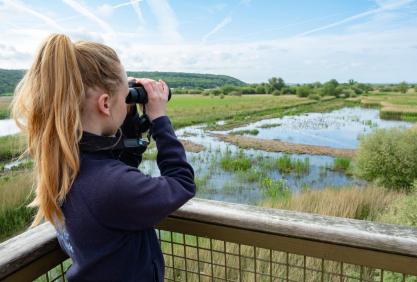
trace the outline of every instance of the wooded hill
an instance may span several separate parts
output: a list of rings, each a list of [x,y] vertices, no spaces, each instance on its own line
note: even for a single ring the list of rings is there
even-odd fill
[[[203,74],[193,73],[171,72],[134,72],[128,71],[128,76],[143,77],[154,79],[163,79],[172,88],[203,88],[203,89],[220,87],[227,84],[237,86],[243,86],[245,83],[235,78],[225,75]],[[13,92],[15,87],[24,74],[25,70],[12,70],[0,69],[0,94]]]

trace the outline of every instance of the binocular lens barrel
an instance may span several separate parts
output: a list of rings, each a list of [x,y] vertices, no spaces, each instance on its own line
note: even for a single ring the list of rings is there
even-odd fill
[[[129,93],[125,101],[128,104],[133,104],[137,103],[140,104],[144,104],[148,103],[148,95],[145,89],[142,85],[136,84],[134,86],[130,87],[131,86],[129,83]],[[171,98],[171,90],[169,87],[169,89],[168,102]]]

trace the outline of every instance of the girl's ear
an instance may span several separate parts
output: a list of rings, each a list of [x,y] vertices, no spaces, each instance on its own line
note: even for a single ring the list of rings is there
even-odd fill
[[[111,115],[110,110],[110,96],[107,94],[105,93],[100,95],[97,101],[98,104],[97,104],[99,112],[107,116],[109,116]]]

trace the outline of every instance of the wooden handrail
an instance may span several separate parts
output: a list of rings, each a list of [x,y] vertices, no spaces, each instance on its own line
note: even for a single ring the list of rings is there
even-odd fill
[[[193,199],[160,223],[157,227],[164,230],[177,232],[247,244],[252,243],[257,246],[285,251],[310,256],[349,262],[417,275],[417,228],[333,217],[275,209],[266,208],[201,199]],[[67,257],[60,249],[53,226],[47,222],[35,227],[0,244],[0,280],[20,271],[36,261],[53,253],[54,261],[58,263]]]

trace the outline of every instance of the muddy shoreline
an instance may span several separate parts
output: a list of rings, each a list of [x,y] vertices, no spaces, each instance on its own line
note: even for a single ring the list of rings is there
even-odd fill
[[[231,135],[211,133],[210,136],[235,145],[241,148],[246,149],[256,149],[271,152],[280,152],[300,154],[320,155],[324,155],[338,157],[346,157],[350,158],[354,157],[356,150],[352,149],[341,149],[324,146],[297,144],[280,141],[276,140],[262,139],[244,136],[235,135]]]

